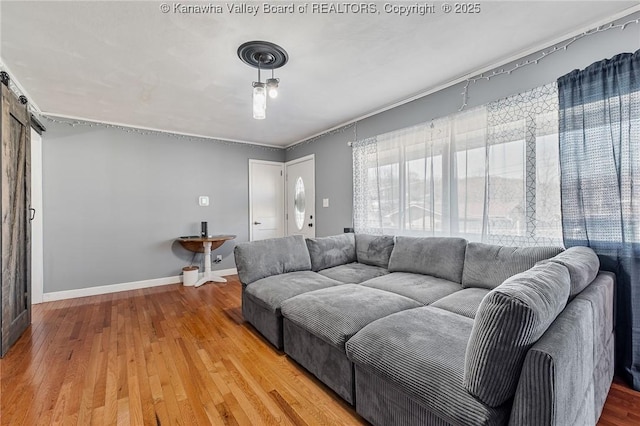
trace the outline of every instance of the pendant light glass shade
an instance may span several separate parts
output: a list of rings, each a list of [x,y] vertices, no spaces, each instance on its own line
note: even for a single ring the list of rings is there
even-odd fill
[[[278,91],[279,79],[275,78],[270,78],[266,80],[267,91],[269,96],[269,97],[273,99],[277,98],[278,94]]]
[[[266,119],[266,109],[267,95],[265,85],[265,83],[257,82],[253,82],[253,119]]]

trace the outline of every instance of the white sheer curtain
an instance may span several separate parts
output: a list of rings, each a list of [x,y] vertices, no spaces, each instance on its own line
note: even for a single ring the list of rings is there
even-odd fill
[[[534,245],[561,244],[557,132],[557,88],[550,85],[458,114],[353,143],[354,187],[354,226],[357,232],[403,235],[460,236],[473,241],[482,241],[508,245]]]

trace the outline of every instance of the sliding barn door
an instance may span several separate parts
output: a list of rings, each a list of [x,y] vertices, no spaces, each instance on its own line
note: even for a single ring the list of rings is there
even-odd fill
[[[31,264],[30,241],[30,118],[26,108],[4,84],[0,84],[1,96],[1,118],[0,122],[1,148],[0,164],[1,198],[1,284],[0,288],[1,302],[1,335],[0,356],[4,356],[10,347],[31,323],[30,277]]]

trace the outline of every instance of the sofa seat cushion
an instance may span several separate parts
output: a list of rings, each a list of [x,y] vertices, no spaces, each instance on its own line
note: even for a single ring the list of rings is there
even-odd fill
[[[473,395],[488,405],[496,407],[513,397],[515,393],[524,359],[528,350],[543,334],[567,304],[570,288],[570,279],[568,270],[563,266],[552,262],[535,266],[529,270],[511,277],[484,297],[477,312],[467,350],[465,363],[464,386]]]
[[[459,238],[413,237],[407,237],[397,236],[388,266],[389,272],[408,272],[429,275],[455,282],[461,283],[467,240]]]
[[[239,278],[242,284],[246,285],[266,277],[290,272],[311,270],[311,262],[309,254],[304,238],[298,234],[281,238],[276,238],[250,242],[242,242],[236,245],[234,252],[235,261]]]
[[[340,265],[351,263],[356,261],[356,250],[354,233],[347,233],[333,236],[306,239],[306,242],[310,257],[313,271],[318,271]]]
[[[479,243],[469,243],[466,250],[462,280],[463,288],[481,288],[492,289],[503,283],[507,278],[532,268],[537,262],[551,258],[564,250],[559,247],[509,247]]]
[[[383,235],[355,234],[357,262],[364,264],[388,268],[389,261],[394,245],[394,236]]]
[[[394,272],[389,274],[366,281],[361,284],[364,286],[379,289],[395,293],[412,299],[424,305],[428,305],[444,297],[461,290],[461,285],[447,280],[426,275],[401,272]]]
[[[360,283],[369,279],[388,274],[387,270],[383,268],[354,262],[349,264],[337,266],[319,271],[319,274],[344,283]]]
[[[344,349],[345,342],[366,325],[378,319],[396,312],[422,306],[414,300],[398,295],[384,291],[365,287],[355,284],[346,284],[338,287],[328,288],[299,295],[283,302],[282,307],[282,313],[283,317],[328,343],[340,349]]]
[[[473,325],[473,320],[444,310],[431,307],[422,307],[393,314],[372,323],[365,327],[348,341],[346,345],[347,355],[357,367],[373,373],[390,383],[443,420],[443,424],[457,424],[492,425],[505,424],[509,411],[509,406],[497,408],[488,407],[468,393],[463,385],[465,351]]]
[[[435,302],[432,306],[452,312],[469,318],[474,319],[481,302],[485,296],[489,293],[489,290],[480,288],[468,288],[457,292],[443,298]]]
[[[311,271],[299,271],[272,276],[256,281],[248,285],[245,290],[247,296],[259,305],[279,315],[282,302],[290,298],[311,291],[341,285],[342,283]]]

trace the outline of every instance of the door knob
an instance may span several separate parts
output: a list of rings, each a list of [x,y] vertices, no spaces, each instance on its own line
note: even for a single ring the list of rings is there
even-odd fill
[[[254,224],[255,225],[259,225],[262,223],[260,222],[254,221],[253,225]]]

